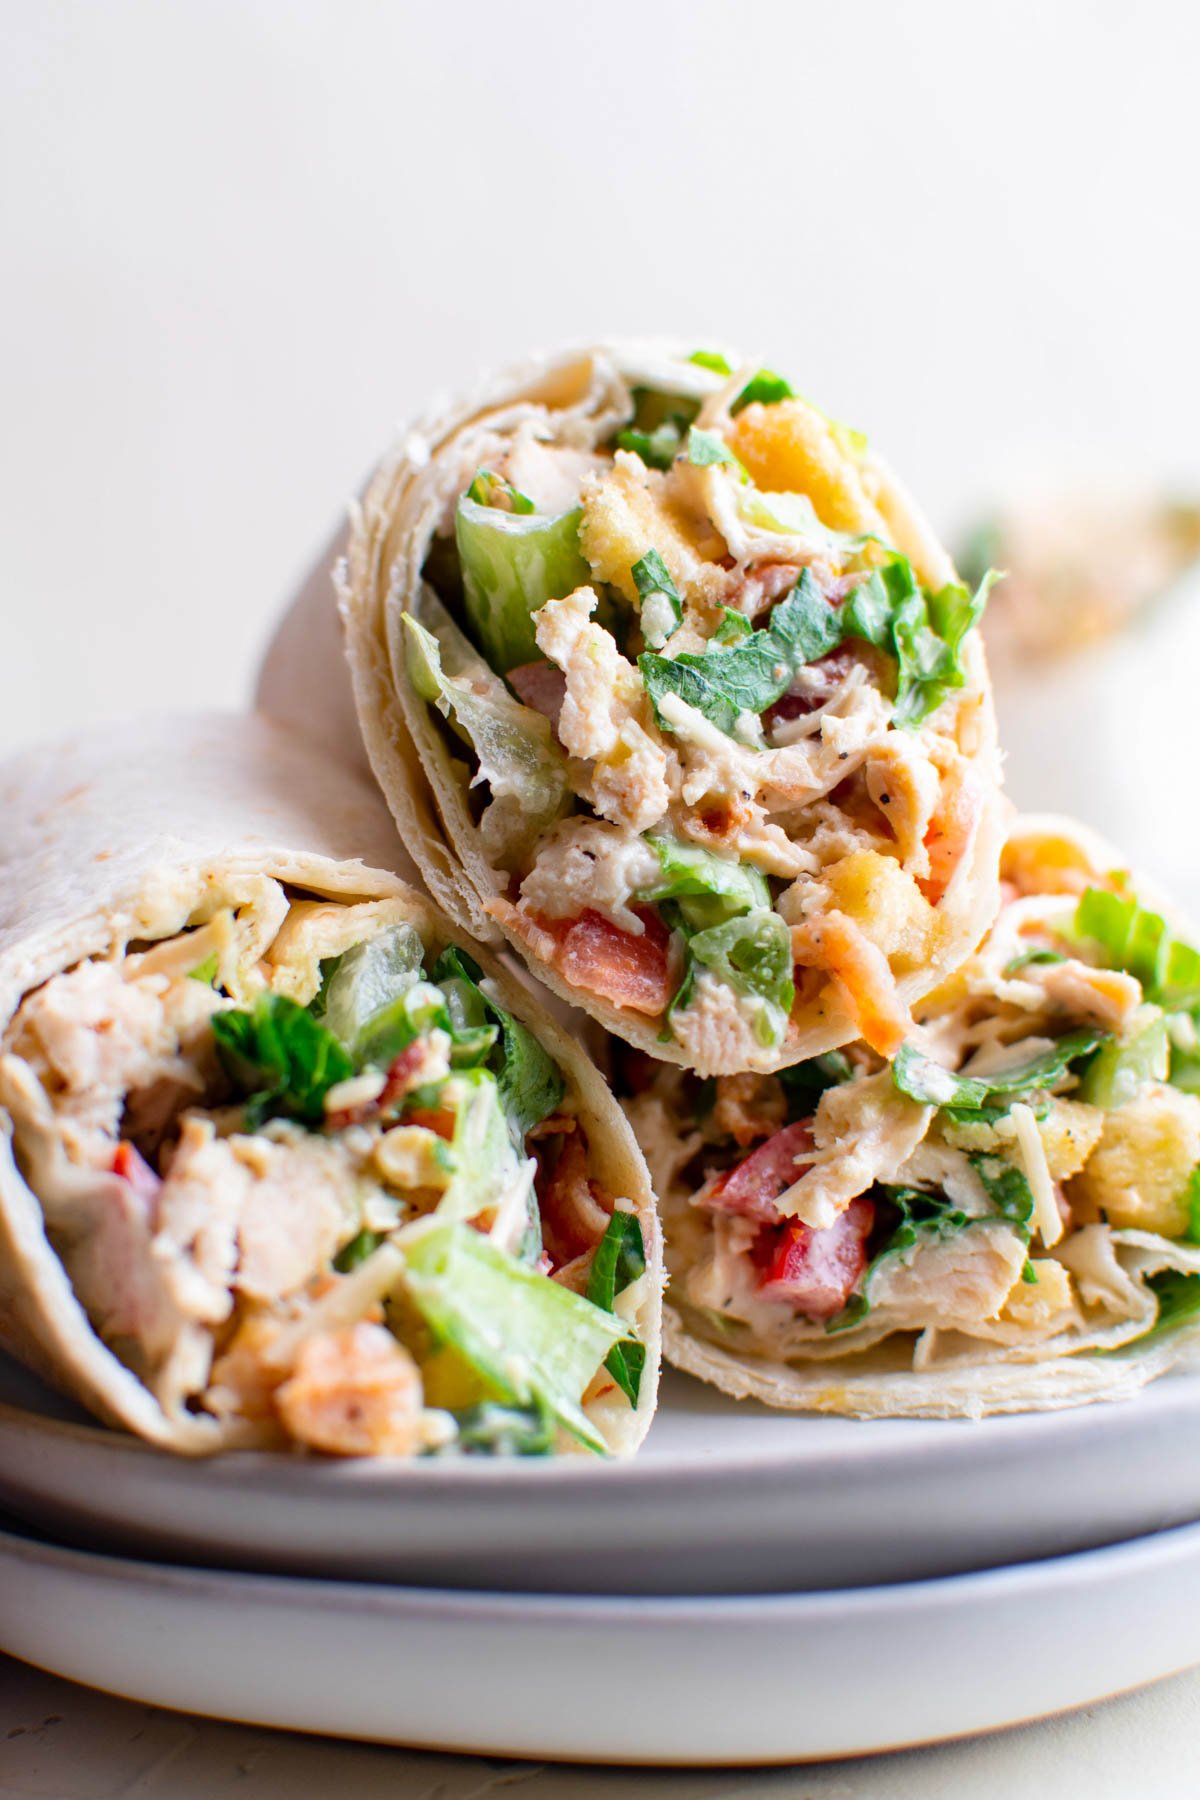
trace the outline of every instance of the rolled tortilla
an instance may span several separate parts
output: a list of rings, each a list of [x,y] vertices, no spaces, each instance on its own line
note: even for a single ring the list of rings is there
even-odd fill
[[[706,1073],[776,1068],[865,1034],[885,1050],[904,1034],[912,1004],[968,954],[995,912],[1003,811],[991,704],[973,600],[905,491],[864,442],[748,364],[727,375],[675,351],[629,346],[585,350],[520,368],[409,431],[378,470],[353,521],[338,585],[359,724],[374,772],[435,899],[475,936],[503,934],[544,982],[630,1043]],[[282,645],[269,661],[263,691],[276,712],[312,685]]]
[[[510,974],[390,871],[403,857],[386,811],[369,785],[263,719],[219,715],[158,720],[82,735],[27,754],[0,773],[0,1345],[107,1421],[181,1453],[287,1442],[340,1453],[401,1454],[449,1448],[632,1451],[648,1428],[657,1388],[662,1252],[645,1167],[616,1105],[587,1057]]]
[[[662,1065],[634,1066],[626,1108],[659,1190],[671,1284],[665,1327],[666,1354],[674,1364],[732,1394],[788,1409],[866,1416],[955,1416],[1064,1407],[1124,1396],[1195,1355],[1200,1347],[1200,1268],[1195,1197],[1200,1156],[1199,961],[1150,887],[1092,832],[1048,816],[1018,821],[1001,864],[1009,898],[978,954],[921,1006],[921,1031],[890,1068],[864,1046],[780,1078],[737,1076],[701,1095],[690,1076]]]

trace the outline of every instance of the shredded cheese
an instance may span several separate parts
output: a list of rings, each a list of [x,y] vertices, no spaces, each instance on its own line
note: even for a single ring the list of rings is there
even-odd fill
[[[1011,1115],[1016,1135],[1016,1145],[1024,1173],[1032,1191],[1034,1203],[1033,1221],[1044,1245],[1048,1249],[1061,1238],[1063,1226],[1044,1146],[1032,1110],[1027,1104],[1017,1103],[1012,1106]]]

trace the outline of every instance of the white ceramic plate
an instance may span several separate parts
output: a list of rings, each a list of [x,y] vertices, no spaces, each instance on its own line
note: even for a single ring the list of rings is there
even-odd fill
[[[457,1751],[556,1759],[704,1765],[791,1761],[874,1751],[985,1730],[1077,1706],[1166,1675],[1200,1660],[1200,1525],[1082,1555],[943,1580],[831,1594],[641,1599],[449,1592],[196,1571],[91,1555],[0,1533],[0,1648],[57,1673],[140,1701],[251,1723]]]
[[[11,1364],[0,1364],[0,1505],[40,1529],[99,1547],[180,1562],[450,1587],[577,1593],[740,1593],[854,1586],[952,1573],[1085,1549],[1200,1518],[1200,1376],[1165,1378],[1128,1403],[973,1422],[856,1421],[788,1416],[730,1400],[679,1375],[666,1377],[661,1410],[642,1454],[631,1463],[610,1466],[592,1461],[436,1464],[340,1463],[283,1454],[238,1454],[207,1462],[178,1459],[90,1423]]]

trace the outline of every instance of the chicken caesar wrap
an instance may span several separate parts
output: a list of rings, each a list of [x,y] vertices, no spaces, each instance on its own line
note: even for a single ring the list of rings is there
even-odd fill
[[[547,985],[632,1044],[705,1074],[774,1069],[861,1037],[886,1056],[912,1031],[911,1005],[968,954],[995,912],[1002,819],[993,718],[978,624],[989,581],[968,590],[897,482],[861,436],[828,418],[776,374],[717,355],[625,349],[580,352],[512,373],[473,401],[411,430],[378,471],[354,516],[339,588],[359,721],[374,771],[435,898],[476,936],[501,931]],[[283,710],[303,659],[304,631],[284,632],[261,691]]]
[[[863,1042],[766,1076],[750,1073],[711,1080],[625,1052],[626,1108],[660,1194],[671,1281],[666,1350],[674,1363],[732,1393],[789,1408],[862,1415],[966,1415],[1063,1406],[1126,1395],[1192,1353],[1200,1332],[1200,956],[1180,938],[1149,893],[1101,843],[1061,820],[1020,821],[1003,852],[1003,910],[977,954],[917,1008],[917,1026],[890,1064]]]
[[[345,1455],[630,1452],[648,1429],[657,1383],[662,1258],[645,1168],[619,1110],[587,1058],[510,975],[390,872],[400,852],[388,814],[368,785],[259,719],[210,717],[137,725],[44,747],[0,772],[0,1345],[107,1419],[172,1450],[201,1453],[236,1445],[289,1445]]]

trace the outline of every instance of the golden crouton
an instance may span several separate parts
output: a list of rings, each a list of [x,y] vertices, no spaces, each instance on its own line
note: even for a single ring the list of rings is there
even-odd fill
[[[834,898],[834,905],[856,923],[862,931],[901,970],[921,965],[927,956],[935,912],[913,879],[894,858],[869,850],[856,851],[830,865],[822,875]]]
[[[886,540],[888,534],[881,515],[868,496],[859,469],[838,445],[831,424],[819,411],[801,399],[795,398],[767,406],[757,403],[747,406],[735,419],[726,437],[730,447],[762,491],[806,494],[823,524],[838,530],[879,535]]]
[[[1018,1279],[1010,1291],[999,1316],[1002,1321],[1016,1323],[1026,1327],[1037,1328],[1049,1325],[1062,1314],[1073,1309],[1073,1295],[1070,1275],[1066,1269],[1051,1256],[1033,1260],[1032,1267],[1037,1276],[1036,1283]]]
[[[668,475],[646,469],[635,455],[618,451],[611,469],[583,482],[583,517],[580,527],[580,545],[597,579],[615,586],[632,604],[639,604],[639,595],[631,568],[652,549],[659,553],[684,598],[716,598],[725,590],[725,571],[709,559],[724,554],[724,544],[711,527],[684,508]]]
[[[1053,1180],[1068,1180],[1082,1169],[1099,1141],[1104,1128],[1105,1114],[1098,1108],[1065,1098],[1058,1098],[1053,1101],[1047,1114],[1036,1121]],[[960,1124],[945,1118],[941,1123],[941,1135],[948,1146],[970,1152],[984,1152],[1007,1155],[1015,1141],[1016,1131],[1011,1117],[1007,1114],[993,1122]]]
[[[1189,1224],[1188,1186],[1193,1171],[1200,1162],[1200,1098],[1157,1084],[1130,1103],[1104,1115],[1104,1128],[1099,1144],[1066,1192],[1077,1221],[1105,1216],[1112,1226],[1143,1229],[1171,1238],[1182,1236]]]

